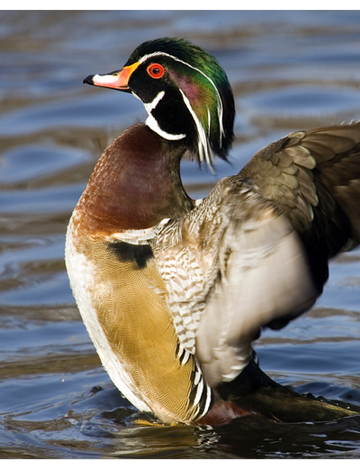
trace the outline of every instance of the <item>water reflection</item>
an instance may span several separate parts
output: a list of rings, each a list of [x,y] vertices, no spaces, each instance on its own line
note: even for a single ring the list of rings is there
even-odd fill
[[[187,189],[195,197],[204,197],[219,178],[237,171],[259,148],[291,131],[360,117],[360,49],[359,12],[323,12],[133,11],[106,12],[3,11],[0,18],[0,56],[2,67],[0,87],[0,456],[4,458],[57,458],[142,457],[163,458],[360,457],[359,417],[324,423],[285,424],[254,416],[241,419],[219,428],[144,426],[135,422],[140,416],[113,386],[103,369],[77,312],[69,287],[63,259],[64,235],[69,217],[101,151],[121,130],[145,117],[142,104],[133,98],[82,86],[82,79],[89,74],[122,66],[131,51],[142,41],[167,35],[187,38],[214,54],[226,70],[234,89],[237,107],[236,138],[229,165],[223,162],[217,163],[217,176],[198,170],[192,162],[184,161],[182,172]],[[294,386],[297,391],[360,405],[359,330],[359,249],[341,257],[332,264],[329,283],[315,309],[279,332],[266,331],[256,345],[262,368],[281,384]]]

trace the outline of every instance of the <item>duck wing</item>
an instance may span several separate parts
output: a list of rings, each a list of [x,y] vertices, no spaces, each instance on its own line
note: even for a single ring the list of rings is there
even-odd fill
[[[158,253],[158,265],[166,279],[175,325],[184,348],[195,353],[209,386],[215,387],[222,382],[233,380],[249,362],[252,353],[251,342],[259,336],[261,327],[281,328],[291,320],[309,309],[321,293],[328,276],[328,260],[341,250],[354,248],[360,241],[360,123],[356,123],[293,133],[257,152],[239,174],[221,180],[207,198],[186,216],[158,235],[163,251]]]

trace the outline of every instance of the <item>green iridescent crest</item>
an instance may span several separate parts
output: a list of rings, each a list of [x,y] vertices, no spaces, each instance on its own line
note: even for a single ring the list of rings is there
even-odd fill
[[[225,158],[233,139],[233,126],[235,113],[233,96],[231,88],[225,73],[215,58],[197,46],[180,39],[164,38],[144,43],[138,47],[131,56],[126,65],[132,64],[138,61],[143,62],[158,56],[169,65],[168,70],[170,76],[176,84],[181,92],[185,103],[193,117],[198,131],[198,145],[200,162],[205,160],[212,166],[213,153]]]

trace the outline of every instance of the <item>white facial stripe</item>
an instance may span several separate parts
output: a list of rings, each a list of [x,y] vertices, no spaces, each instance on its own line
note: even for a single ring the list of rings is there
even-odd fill
[[[149,115],[145,122],[146,125],[155,132],[162,137],[167,140],[179,140],[186,137],[186,134],[170,134],[166,132],[159,127],[158,123],[151,113]]]
[[[182,63],[192,69],[195,70],[201,74],[211,83],[215,90],[217,95],[218,101],[218,116],[220,128],[220,147],[222,144],[222,136],[224,135],[223,122],[223,104],[219,93],[217,88],[214,83],[203,71],[176,57],[171,55],[164,52],[159,51],[149,54],[145,55],[141,58],[139,62],[141,63],[145,61],[149,58],[162,55],[171,58],[176,61]]]
[[[151,103],[143,103],[145,108],[149,115],[150,115],[152,110],[156,108],[157,105],[164,96],[166,92],[162,91],[158,93],[158,94]]]
[[[198,142],[199,157],[201,162],[206,161],[212,171],[213,171],[213,164],[214,160],[213,153],[210,147],[209,142],[205,134],[204,128],[202,126],[197,116],[193,110],[189,101],[181,89],[180,90],[183,97],[184,103],[185,103],[195,122],[198,132],[199,137]]]
[[[210,138],[210,130],[211,120],[211,116],[209,108],[207,108],[208,114],[208,138]]]
[[[170,134],[160,128],[157,121],[151,113],[151,111],[155,109],[158,104],[165,95],[165,91],[160,91],[153,101],[149,103],[143,103],[146,110],[148,114],[148,117],[145,122],[146,125],[159,135],[167,140],[179,140],[187,136],[184,134]]]

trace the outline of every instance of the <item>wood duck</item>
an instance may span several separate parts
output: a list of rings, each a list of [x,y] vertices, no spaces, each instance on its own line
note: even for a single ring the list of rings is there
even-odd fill
[[[360,238],[360,122],[292,133],[258,151],[238,174],[220,180],[208,196],[201,200],[192,200],[185,191],[180,176],[180,160],[186,155],[212,167],[215,155],[225,160],[233,140],[234,99],[226,74],[214,57],[195,45],[181,39],[163,38],[145,42],[134,51],[122,69],[108,74],[88,76],[84,83],[131,93],[142,101],[148,114],[146,121],[132,126],[115,139],[103,152],[71,217],[66,237],[66,263],[72,289],[85,325],[103,364],[114,383],[131,403],[141,411],[151,412],[164,423],[222,423],[253,411],[233,403],[229,396],[236,394],[236,384],[253,362],[252,344],[264,327],[279,329],[314,305],[328,277],[328,260],[341,251],[355,248]]]

